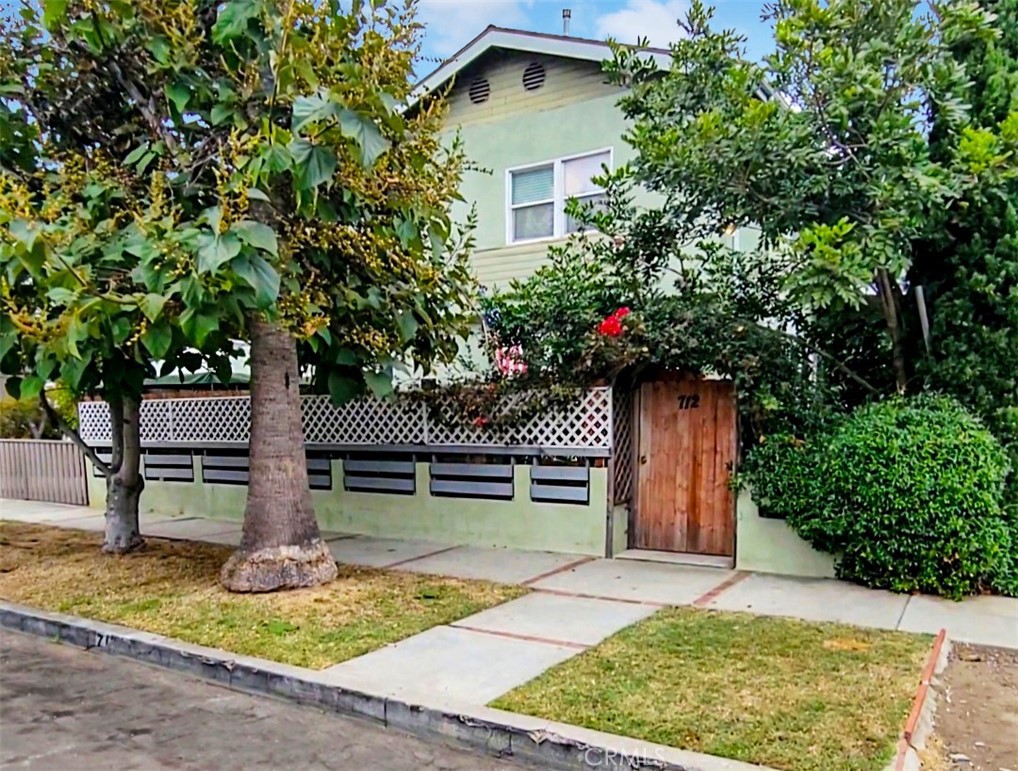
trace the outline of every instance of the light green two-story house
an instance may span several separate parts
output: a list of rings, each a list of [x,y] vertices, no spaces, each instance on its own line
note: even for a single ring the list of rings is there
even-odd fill
[[[627,124],[617,104],[622,89],[607,83],[600,63],[611,54],[606,43],[564,36],[539,34],[490,26],[419,83],[422,94],[452,85],[449,94],[448,133],[460,132],[469,160],[485,171],[467,172],[460,190],[468,203],[477,206],[478,220],[473,266],[481,285],[492,287],[529,275],[543,262],[549,245],[564,240],[578,225],[564,214],[565,202],[570,197],[590,200],[602,192],[590,180],[605,166],[613,169],[630,160],[634,152],[622,139]],[[646,49],[664,67],[670,58],[666,50]]]

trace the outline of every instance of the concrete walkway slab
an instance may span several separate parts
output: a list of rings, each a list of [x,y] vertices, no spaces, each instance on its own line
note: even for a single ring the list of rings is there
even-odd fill
[[[95,510],[89,510],[93,512],[91,515],[72,519],[66,519],[43,523],[56,526],[89,531],[97,531],[101,532],[105,530],[105,516],[101,513],[95,513]]]
[[[699,568],[647,562],[604,560],[590,562],[533,583],[531,587],[591,596],[641,602],[682,605],[689,604],[733,575],[732,571],[709,568]]]
[[[583,555],[468,546],[462,547],[418,559],[400,566],[401,570],[471,579],[487,580],[502,583],[523,583],[584,559]]]
[[[150,523],[143,523],[140,528],[143,536],[148,536],[179,539],[200,540],[228,533],[239,533],[241,529],[241,522],[220,520],[220,521],[196,518],[192,519],[182,519],[166,520]]]
[[[983,596],[971,597],[959,602],[931,596],[911,596],[899,626],[902,631],[934,633],[945,627],[951,639],[958,641],[1013,648],[1018,648],[1018,599],[995,596]]]
[[[80,518],[93,515],[98,511],[85,506],[76,506],[35,501],[26,501],[7,499],[1,499],[0,504],[0,519],[7,519],[20,521],[46,523],[57,523],[63,520]]]
[[[908,596],[870,589],[830,579],[806,579],[763,574],[753,574],[726,590],[704,606],[713,609],[751,612],[755,614],[794,617],[812,621],[832,621],[868,627],[896,629],[908,601]]]
[[[321,674],[328,682],[357,690],[405,699],[427,699],[427,703],[434,705],[453,703],[484,704],[578,653],[576,648],[506,638],[486,633],[439,626],[379,650],[323,670]]]
[[[433,542],[378,538],[366,536],[327,541],[334,559],[339,563],[371,567],[385,567],[411,559],[419,558],[451,547],[447,544]]]
[[[545,640],[566,642],[588,646],[596,644],[620,630],[656,612],[654,606],[586,598],[578,598],[535,592],[523,597],[489,609],[454,623],[454,627],[495,632]]]

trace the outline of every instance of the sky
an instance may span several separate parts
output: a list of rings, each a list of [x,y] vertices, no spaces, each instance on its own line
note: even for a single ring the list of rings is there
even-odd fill
[[[652,45],[664,47],[678,38],[680,31],[674,20],[685,14],[689,0],[420,0],[420,19],[427,25],[423,54],[429,61],[417,69],[427,72],[443,58],[452,54],[478,34],[489,24],[555,34],[562,33],[562,8],[570,8],[572,12],[570,34],[580,37],[603,39],[610,36],[621,42],[633,42],[641,36],[649,37]],[[759,18],[764,0],[713,0],[716,7],[715,21],[718,27],[734,29],[748,38],[748,52],[754,60],[767,52],[770,30]],[[0,0],[0,13],[7,14],[20,5],[19,0]]]
[[[562,8],[571,8],[570,35],[601,39],[612,37],[621,42],[635,42],[638,37],[648,37],[652,45],[664,47],[679,38],[681,32],[675,20],[684,15],[689,5],[688,0],[420,0],[420,19],[427,25],[423,55],[437,60],[452,54],[478,34],[489,24],[555,34],[562,33]],[[755,60],[768,52],[770,28],[760,20],[763,0],[716,0],[715,25],[719,28],[734,29],[746,37],[748,54]]]

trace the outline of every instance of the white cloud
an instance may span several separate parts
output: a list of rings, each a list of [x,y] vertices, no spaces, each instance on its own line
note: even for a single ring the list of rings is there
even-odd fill
[[[490,25],[525,28],[529,26],[527,10],[534,0],[422,0],[419,6],[418,20],[426,24],[427,48],[436,55],[445,56],[452,54]]]
[[[677,19],[684,16],[689,6],[688,0],[627,0],[625,7],[619,10],[601,15],[596,19],[597,37],[602,38],[612,37],[622,43],[634,43],[640,36],[649,38],[651,45],[663,47],[685,36],[677,24]]]

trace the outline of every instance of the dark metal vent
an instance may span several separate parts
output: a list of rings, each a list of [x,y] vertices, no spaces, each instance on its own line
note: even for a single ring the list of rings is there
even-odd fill
[[[534,62],[525,67],[522,81],[525,89],[531,91],[538,89],[544,84],[546,77],[546,70],[542,63]]]
[[[477,77],[471,84],[468,92],[471,102],[475,104],[481,104],[487,101],[490,95],[490,85],[487,79],[482,77]]]

